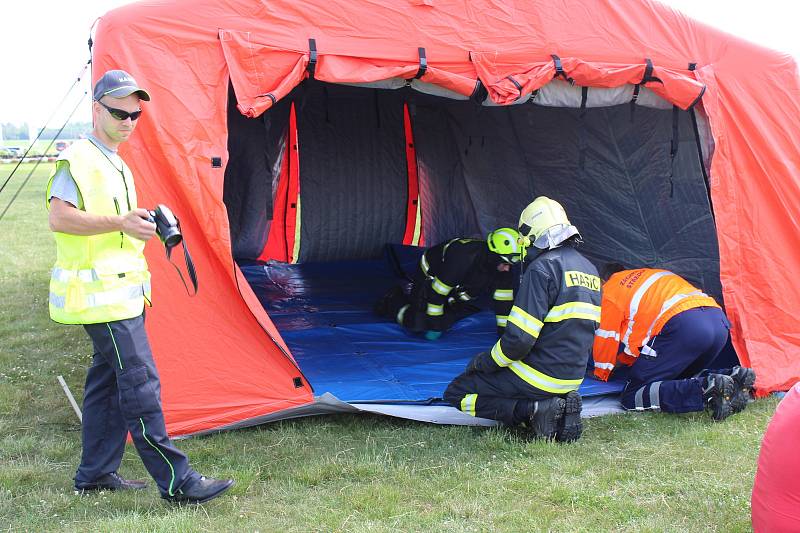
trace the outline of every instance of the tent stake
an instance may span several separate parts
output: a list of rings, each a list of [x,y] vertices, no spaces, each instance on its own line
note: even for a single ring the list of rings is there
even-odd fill
[[[61,386],[78,418],[82,424],[82,415],[81,411],[74,398],[67,384],[61,375],[58,375],[57,378]]]

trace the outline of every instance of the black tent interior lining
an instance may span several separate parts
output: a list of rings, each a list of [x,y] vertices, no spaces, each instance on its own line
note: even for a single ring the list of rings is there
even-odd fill
[[[405,225],[408,180],[403,129],[403,103],[409,104],[417,160],[424,236],[427,245],[458,236],[484,236],[497,226],[516,226],[518,213],[537,195],[545,194],[561,202],[585,239],[581,249],[596,263],[616,261],[628,266],[650,266],[670,269],[694,282],[721,301],[716,233],[691,113],[621,105],[583,109],[546,107],[531,104],[492,108],[424,94],[408,89],[386,90],[329,84],[307,80],[262,116],[251,120],[240,115],[231,90],[229,109],[229,161],[226,171],[224,198],[230,218],[234,258],[254,259],[262,252],[269,228],[291,102],[295,102],[298,121],[302,210],[300,262],[377,258],[386,242],[402,242]]]

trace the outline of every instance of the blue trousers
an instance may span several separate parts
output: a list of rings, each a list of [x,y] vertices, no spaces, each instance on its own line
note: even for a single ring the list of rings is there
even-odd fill
[[[640,355],[628,372],[628,381],[622,396],[623,408],[632,410],[657,409],[666,412],[676,413],[702,411],[705,407],[703,399],[704,370],[711,367],[714,360],[726,344],[729,335],[730,323],[720,308],[700,307],[681,312],[669,320],[658,335],[647,344],[656,351],[656,356]]]
[[[146,468],[155,481],[162,494],[173,495],[185,482],[200,477],[189,465],[186,455],[174,446],[167,436],[160,398],[160,381],[144,327],[144,315],[134,318],[106,323],[83,325],[93,342],[94,349],[93,364],[88,370],[84,392],[82,434],[82,460],[75,477],[76,484],[90,483],[105,474],[117,471],[121,462],[128,432],[132,435],[133,442]]]

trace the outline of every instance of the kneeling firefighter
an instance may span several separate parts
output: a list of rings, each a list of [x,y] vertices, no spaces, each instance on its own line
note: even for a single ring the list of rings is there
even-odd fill
[[[521,284],[508,317],[508,323],[503,335],[489,352],[483,352],[474,357],[464,372],[451,382],[444,393],[444,399],[468,414],[498,420],[510,426],[524,425],[532,437],[568,442],[577,440],[582,433],[580,396],[577,391],[584,377],[595,331],[600,319],[600,280],[596,268],[574,247],[581,240],[577,228],[570,223],[562,206],[550,198],[539,196],[520,215],[519,226],[524,264]],[[530,245],[536,251],[532,255],[525,252]]]
[[[395,319],[399,324],[414,333],[425,332],[425,339],[436,340],[456,322],[478,311],[477,307],[469,303],[483,293],[491,292],[499,336],[503,332],[514,297],[513,292],[514,275],[511,271],[511,265],[519,261],[520,248],[518,232],[511,228],[499,228],[488,235],[486,240],[468,239],[452,239],[427,249],[422,256],[408,292],[402,287],[393,287],[376,305],[375,312],[380,315]]]

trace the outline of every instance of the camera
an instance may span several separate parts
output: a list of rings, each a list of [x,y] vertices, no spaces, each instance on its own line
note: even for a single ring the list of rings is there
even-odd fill
[[[180,244],[183,239],[180,228],[178,219],[168,207],[162,204],[158,204],[154,210],[148,211],[150,215],[149,220],[156,224],[156,232],[158,236],[167,249],[169,249]]]

